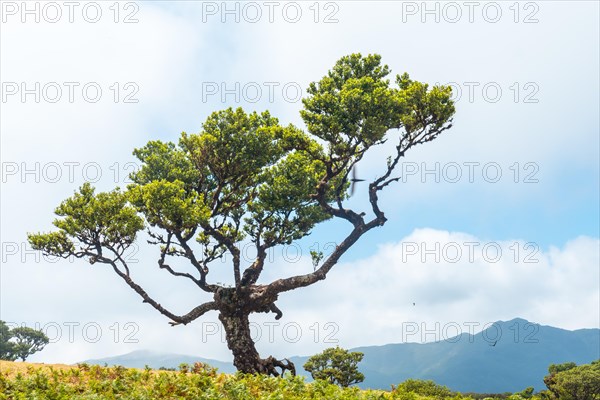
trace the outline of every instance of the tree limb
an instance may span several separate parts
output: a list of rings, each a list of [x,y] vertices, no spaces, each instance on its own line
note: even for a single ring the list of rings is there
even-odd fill
[[[317,270],[311,273],[277,280],[267,286],[267,292],[278,294],[282,292],[293,290],[302,287],[308,286],[314,283],[325,279],[327,274],[345,252],[365,233],[374,226],[368,227],[368,225],[362,224],[353,229],[351,233],[347,236],[343,242],[336,246],[335,250]]]
[[[131,288],[142,297],[144,303],[148,303],[149,304],[162,314],[166,316],[176,323],[171,325],[186,324],[194,320],[210,310],[216,310],[218,305],[214,302],[207,302],[195,308],[190,312],[183,316],[179,316],[167,310],[160,304],[150,297],[146,291],[132,280],[131,277],[119,269],[116,263],[112,260],[105,257],[97,257],[98,261],[104,263],[111,265],[113,269],[127,284]]]
[[[185,325],[201,316],[207,312],[213,310],[218,310],[218,305],[214,302],[208,302],[200,305],[191,310],[190,312],[180,317],[181,321],[173,322],[168,323],[172,326],[183,324]]]

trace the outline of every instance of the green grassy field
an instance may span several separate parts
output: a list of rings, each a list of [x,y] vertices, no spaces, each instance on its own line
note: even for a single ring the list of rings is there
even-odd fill
[[[59,364],[41,364],[0,361],[0,399],[208,399],[233,399],[237,400],[264,399],[274,400],[319,399],[333,399],[346,400],[355,399],[376,400],[395,399],[410,400],[433,399],[470,399],[471,397],[452,392],[443,386],[436,385],[432,382],[414,381],[410,384],[401,384],[389,391],[371,390],[361,390],[357,388],[342,388],[322,381],[306,383],[302,377],[275,378],[271,377],[239,374],[231,375],[218,373],[213,369],[198,363],[193,366],[186,366],[177,371],[162,371],[158,370],[92,366],[81,364],[74,366]],[[521,399],[519,395],[512,395],[510,399]]]

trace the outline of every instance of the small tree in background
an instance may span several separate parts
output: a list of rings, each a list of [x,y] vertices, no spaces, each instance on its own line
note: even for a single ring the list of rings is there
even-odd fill
[[[413,393],[422,396],[435,397],[433,398],[440,399],[454,396],[453,392],[448,387],[438,384],[431,380],[408,379],[396,387],[392,386],[392,393]]]
[[[19,358],[23,361],[29,356],[43,349],[49,342],[49,338],[41,331],[26,327],[18,327],[11,330],[5,322],[0,320],[0,359],[9,361],[13,361]]]
[[[10,329],[5,322],[0,320],[0,359],[3,360],[13,361],[16,359],[16,355],[14,353],[14,348],[15,344],[9,341],[11,337]]]
[[[574,363],[554,364],[549,367],[549,374],[544,378],[544,382],[548,388],[549,392],[545,396],[550,399],[571,400],[593,400],[600,399],[600,360],[596,360],[590,364],[586,364],[578,366]]]
[[[311,374],[312,378],[316,380],[318,379],[325,380],[331,383],[337,384],[343,387],[347,387],[353,384],[362,382],[365,376],[359,371],[357,365],[363,358],[364,354],[361,352],[350,352],[339,347],[325,349],[322,353],[310,357],[304,365],[304,369]]]
[[[43,332],[27,327],[18,327],[11,330],[11,334],[16,341],[14,344],[14,355],[24,361],[31,355],[41,350],[49,343],[49,339]]]

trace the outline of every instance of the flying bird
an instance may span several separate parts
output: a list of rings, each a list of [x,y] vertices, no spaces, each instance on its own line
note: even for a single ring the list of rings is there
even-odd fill
[[[350,195],[352,196],[354,193],[355,189],[355,185],[357,182],[361,182],[365,181],[364,179],[360,179],[356,178],[356,168],[355,166],[352,170],[352,178],[349,180],[352,182],[351,187]]]

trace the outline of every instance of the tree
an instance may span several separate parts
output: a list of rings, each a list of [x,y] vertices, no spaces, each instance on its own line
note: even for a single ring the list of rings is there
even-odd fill
[[[23,361],[25,361],[27,357],[41,350],[49,343],[49,339],[43,332],[27,327],[18,327],[11,330],[12,337],[16,340],[13,351],[15,356]]]
[[[600,399],[600,359],[589,364],[577,366],[573,363],[568,363],[549,366],[549,374],[544,378],[544,382],[548,388],[549,394],[546,396],[551,399],[570,400],[591,400]]]
[[[26,327],[18,327],[11,329],[7,326],[5,322],[0,320],[0,359],[4,360],[13,361],[19,357],[24,362],[28,356],[43,349],[49,342],[49,338],[41,331]]]
[[[448,398],[454,396],[454,394],[450,389],[445,386],[440,385],[431,380],[408,379],[396,387],[392,386],[392,393],[412,393],[424,396],[432,397],[439,399]]]
[[[322,80],[310,84],[301,114],[308,132],[291,125],[284,126],[267,112],[260,113],[229,109],[211,113],[198,134],[182,133],[178,143],[151,141],[133,153],[142,163],[140,170],[131,174],[132,183],[127,189],[98,193],[87,183],[56,208],[55,232],[29,234],[28,239],[34,249],[65,258],[72,256],[107,265],[148,304],[171,320],[171,325],[187,324],[210,311],[217,311],[238,371],[279,375],[277,369],[296,371],[289,360],[261,359],[250,336],[249,316],[254,313],[271,312],[280,320],[282,313],[275,303],[281,294],[324,280],[343,254],[371,229],[384,225],[387,220],[379,205],[379,192],[401,178],[392,175],[401,158],[413,147],[433,140],[450,127],[454,110],[450,87],[428,85],[411,79],[407,73],[396,77],[396,86],[386,79],[390,72],[377,55],[352,54],[341,58]],[[158,267],[176,277],[187,280],[212,298],[182,315],[170,311],[137,284],[124,254],[144,228],[149,236],[148,243],[158,246]],[[350,228],[331,254],[321,260],[317,254],[313,255],[314,268],[306,273],[259,284],[268,249],[289,244],[306,236],[320,223],[332,217],[347,221]],[[368,150],[391,139],[397,143],[378,177],[364,186],[369,210],[354,210],[347,207],[351,172]],[[230,285],[210,282],[208,278],[213,262],[231,256],[232,280]],[[242,263],[240,244],[251,243],[257,256],[247,264]],[[183,270],[171,261],[180,259],[189,262],[188,270]]]
[[[339,347],[329,348],[320,353],[309,358],[304,365],[304,369],[311,374],[313,379],[318,379],[325,380],[331,383],[337,384],[343,387],[347,387],[353,384],[362,382],[364,379],[364,375],[358,371],[357,365],[363,358],[364,354],[360,352],[350,352]]]
[[[9,328],[4,321],[0,320],[0,359],[2,360],[15,361],[16,357],[14,350],[15,343],[11,342],[10,340],[12,336]]]

